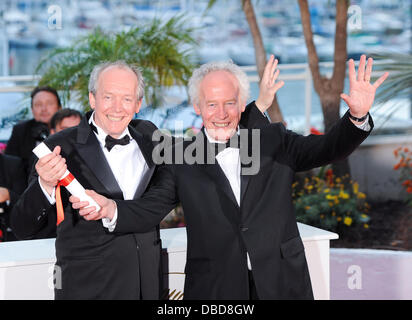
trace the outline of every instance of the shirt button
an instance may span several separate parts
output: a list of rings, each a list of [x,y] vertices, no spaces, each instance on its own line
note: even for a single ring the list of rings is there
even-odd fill
[[[244,232],[248,231],[248,228],[246,227],[241,227],[241,231]]]

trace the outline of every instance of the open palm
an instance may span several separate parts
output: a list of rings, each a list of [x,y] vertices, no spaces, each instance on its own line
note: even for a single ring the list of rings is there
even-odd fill
[[[348,67],[349,73],[349,80],[350,88],[349,95],[342,93],[341,98],[346,102],[350,109],[351,114],[356,117],[361,117],[367,114],[372,106],[377,88],[381,85],[388,76],[388,72],[385,72],[375,83],[371,84],[370,82],[372,70],[373,59],[369,58],[366,66],[366,56],[362,54],[359,64],[357,78],[356,75],[354,59],[350,59]]]
[[[273,55],[271,55],[266,65],[260,82],[259,91],[259,96],[256,101],[256,105],[260,110],[261,112],[265,112],[271,105],[274,99],[276,92],[284,85],[284,81],[277,81],[279,74],[279,69],[277,69],[278,61]]]

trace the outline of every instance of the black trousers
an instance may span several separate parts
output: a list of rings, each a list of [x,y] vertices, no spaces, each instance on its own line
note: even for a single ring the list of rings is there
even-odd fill
[[[255,284],[253,276],[252,271],[249,270],[248,272],[249,280],[249,300],[259,300],[258,294],[257,293]]]

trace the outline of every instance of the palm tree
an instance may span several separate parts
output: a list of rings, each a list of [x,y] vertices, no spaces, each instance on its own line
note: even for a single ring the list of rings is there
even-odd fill
[[[258,72],[259,78],[261,79],[263,75],[263,72],[267,62],[267,57],[263,42],[263,40],[257,21],[253,5],[251,0],[241,0],[242,4],[242,9],[244,13],[250,29],[254,45],[256,61],[256,65]],[[276,96],[275,97],[270,107],[267,112],[272,122],[284,122],[283,116],[280,109]],[[211,8],[217,1],[215,0],[209,0],[207,10]]]
[[[380,90],[377,94],[377,102],[386,102],[395,97],[400,98],[404,97],[411,98],[412,78],[412,54],[400,54],[394,53],[389,55],[382,55],[374,54],[372,58],[379,60],[384,60],[385,62],[378,64],[375,69],[389,71],[391,75],[383,84]]]
[[[104,61],[110,61],[123,60],[129,63],[138,65],[141,69],[146,83],[145,95],[147,104],[160,105],[162,88],[174,85],[186,85],[194,67],[191,54],[196,43],[192,35],[193,29],[186,27],[186,20],[180,15],[163,22],[159,19],[155,19],[150,23],[140,27],[136,27],[127,32],[113,33],[104,32],[100,29],[96,29],[90,34],[76,41],[69,48],[56,48],[43,59],[39,64],[35,72],[42,74],[39,85],[47,84],[61,91],[63,102],[67,102],[74,91],[79,93],[74,97],[87,111],[88,107],[88,78],[94,66]]]
[[[340,106],[340,95],[344,89],[344,83],[346,67],[347,53],[347,15],[349,0],[342,0],[336,1],[336,21],[334,47],[334,55],[333,59],[334,65],[331,79],[321,75],[319,67],[319,60],[313,38],[309,8],[307,0],[298,0],[299,5],[303,31],[308,54],[308,61],[313,80],[315,90],[319,96],[321,103],[324,121],[325,132],[327,132],[334,123],[339,120],[340,116],[339,112]],[[347,159],[333,165],[334,174],[338,176],[343,176],[350,173],[349,165]]]

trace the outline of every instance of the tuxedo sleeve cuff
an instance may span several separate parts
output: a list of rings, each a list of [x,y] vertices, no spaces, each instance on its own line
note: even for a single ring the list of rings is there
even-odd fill
[[[109,232],[113,232],[116,226],[118,214],[118,212],[117,207],[114,214],[114,215],[112,220],[111,220],[107,218],[102,218],[102,222],[104,227],[108,229]]]
[[[40,181],[40,177],[38,177],[38,182],[41,189],[43,193],[51,205],[54,205],[56,202],[55,196],[55,192],[56,188],[53,188],[52,194],[50,196],[48,193],[43,187]]]
[[[371,129],[371,127],[369,123],[369,114],[366,119],[360,124],[354,124],[355,126],[364,131],[370,131]]]

